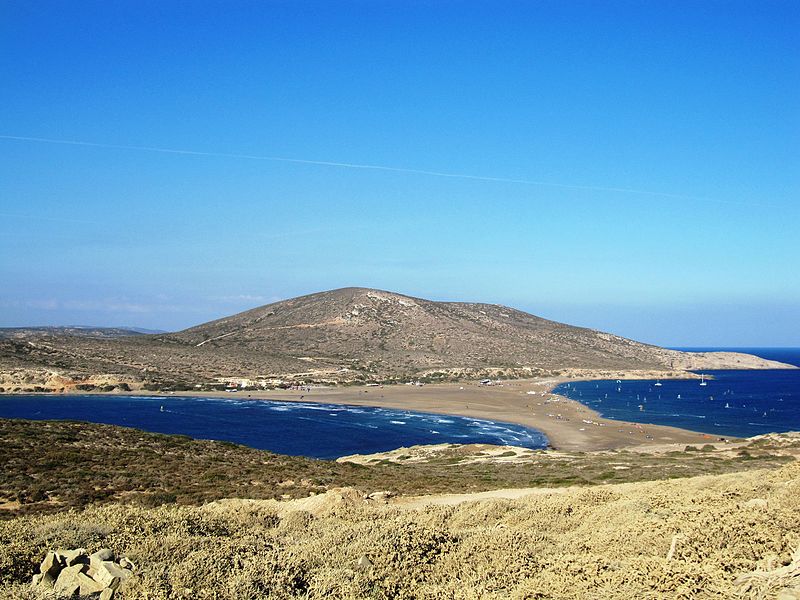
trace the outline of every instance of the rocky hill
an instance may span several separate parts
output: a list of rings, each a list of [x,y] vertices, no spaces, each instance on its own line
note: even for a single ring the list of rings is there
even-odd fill
[[[147,333],[158,333],[151,330],[150,331],[133,328],[74,326],[40,326],[38,327],[16,327],[0,328],[0,339],[11,339],[22,340],[46,337],[75,336],[79,337],[110,338],[139,335]]]
[[[174,333],[161,335],[107,336],[74,335],[66,331],[0,339],[0,370],[6,378],[0,385],[8,390],[23,373],[30,385],[51,386],[37,381],[57,376],[103,376],[110,381],[116,376],[163,384],[204,384],[234,378],[270,380],[337,381],[399,380],[422,377],[533,376],[580,370],[673,370],[723,368],[773,368],[785,366],[748,355],[732,353],[683,353],[644,344],[610,334],[553,322],[515,309],[493,304],[430,301],[389,292],[362,288],[344,288],[274,303]]]

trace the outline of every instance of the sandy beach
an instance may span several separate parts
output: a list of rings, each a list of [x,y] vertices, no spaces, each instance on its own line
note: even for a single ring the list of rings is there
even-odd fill
[[[715,436],[677,428],[604,419],[595,411],[578,402],[550,393],[554,387],[566,379],[549,379],[541,380],[514,380],[487,387],[474,382],[423,385],[353,386],[334,388],[314,388],[298,390],[240,391],[229,395],[244,398],[345,404],[388,408],[462,416],[515,423],[534,428],[543,432],[554,449],[572,451],[608,450],[631,446],[676,444],[681,450],[685,444],[703,444],[719,440]],[[178,392],[172,395],[221,397],[226,394],[218,392],[210,393]]]

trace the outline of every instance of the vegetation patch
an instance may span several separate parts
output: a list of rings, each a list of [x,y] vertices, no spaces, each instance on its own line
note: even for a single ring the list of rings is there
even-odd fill
[[[183,435],[163,435],[115,426],[66,421],[33,421],[0,419],[0,456],[4,461],[0,477],[0,518],[11,518],[19,514],[56,512],[97,503],[123,503],[151,507],[168,504],[197,505],[223,498],[281,499],[306,497],[336,487],[352,487],[366,494],[381,489],[404,495],[475,492],[504,487],[555,487],[579,484],[592,485],[608,482],[630,482],[775,467],[792,460],[787,444],[759,443],[748,447],[748,455],[724,451],[696,453],[653,454],[629,452],[573,453],[540,451],[511,463],[488,463],[471,460],[483,453],[479,449],[470,455],[467,446],[447,446],[423,461],[406,464],[402,461],[383,459],[363,465],[280,455],[225,442],[195,440]],[[622,455],[627,469],[615,469]]]

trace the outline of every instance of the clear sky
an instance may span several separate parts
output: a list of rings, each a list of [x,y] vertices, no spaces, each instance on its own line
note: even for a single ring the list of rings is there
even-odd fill
[[[2,1],[0,11],[0,326],[56,324],[125,325],[174,330],[279,299],[344,286],[375,287],[433,299],[503,303],[546,317],[664,345],[800,345],[800,3],[795,1],[465,2],[362,1],[358,2]]]

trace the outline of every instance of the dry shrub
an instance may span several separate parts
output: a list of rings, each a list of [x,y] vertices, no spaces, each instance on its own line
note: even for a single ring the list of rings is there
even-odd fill
[[[414,510],[352,503],[346,493],[307,503],[320,509],[315,515],[303,510],[278,512],[271,501],[196,507],[167,505],[151,509],[129,505],[106,505],[60,516],[24,517],[0,523],[0,569],[5,587],[0,595],[21,600],[34,600],[22,587],[49,546],[79,544],[92,551],[101,543],[132,558],[139,568],[119,598],[162,600],[189,598],[227,600],[254,598],[448,598],[463,600],[482,598],[767,598],[798,582],[792,571],[780,570],[791,563],[800,542],[797,500],[800,489],[800,465],[794,463],[778,470],[581,489],[532,496],[518,501],[491,501]],[[666,558],[673,538],[676,544],[670,559]],[[365,555],[370,564],[358,564]]]

